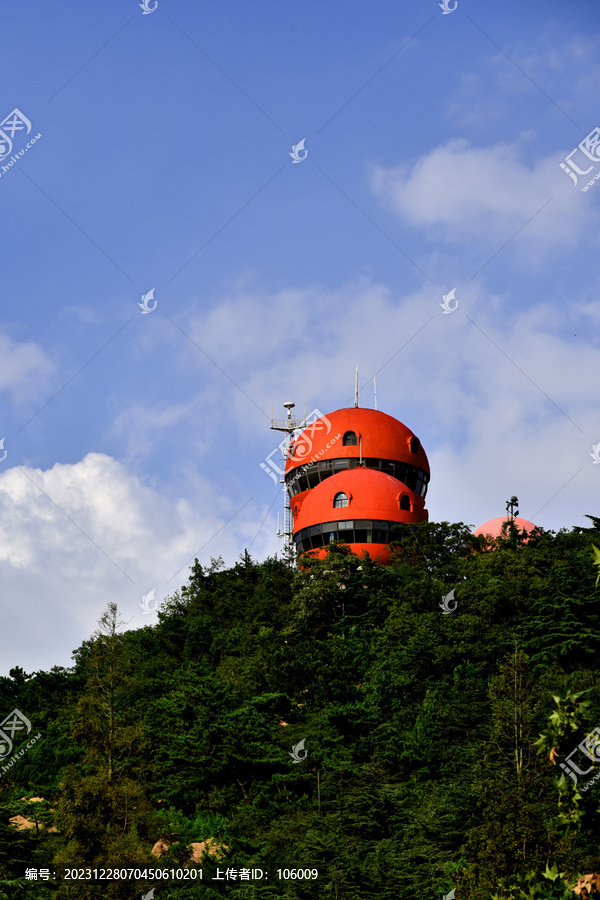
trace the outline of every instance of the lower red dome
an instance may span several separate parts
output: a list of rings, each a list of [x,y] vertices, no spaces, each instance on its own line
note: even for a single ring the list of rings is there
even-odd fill
[[[392,530],[394,524],[427,521],[428,515],[423,498],[409,489],[400,481],[380,471],[360,466],[354,469],[333,475],[303,494],[291,499],[291,507],[294,520],[294,538],[298,552],[315,551],[315,555],[322,557],[328,544],[337,541],[345,541],[353,552],[360,555],[364,551],[382,563],[389,554],[389,542],[393,539]]]

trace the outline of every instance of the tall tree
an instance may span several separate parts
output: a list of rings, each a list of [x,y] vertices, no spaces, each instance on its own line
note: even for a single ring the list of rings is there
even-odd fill
[[[55,866],[143,866],[155,861],[149,854],[146,838],[152,821],[152,811],[146,796],[140,750],[143,729],[133,710],[125,705],[130,677],[126,650],[120,630],[123,624],[116,604],[110,603],[101,617],[87,661],[88,675],[86,688],[75,709],[72,726],[72,737],[81,749],[81,763],[67,767],[60,786],[60,798],[55,821],[68,843],[55,856]],[[56,897],[83,898],[89,894],[89,886],[62,884]],[[131,893],[126,884],[117,882],[107,885],[106,897],[129,897]]]
[[[546,824],[553,810],[552,785],[533,745],[536,737],[541,698],[528,657],[516,647],[501,664],[498,674],[491,680],[489,692],[491,719],[490,737],[474,770],[473,789],[479,803],[479,823],[470,830],[466,844],[467,857],[472,860],[458,883],[469,889],[471,897],[485,896],[505,873],[529,869],[544,869],[552,845],[555,858],[564,863],[567,844],[560,842],[558,833],[548,830]]]

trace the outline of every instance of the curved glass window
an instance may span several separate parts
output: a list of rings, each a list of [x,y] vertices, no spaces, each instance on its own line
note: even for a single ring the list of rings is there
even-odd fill
[[[352,431],[347,431],[343,437],[343,446],[357,446],[357,435]]]
[[[315,462],[296,468],[286,475],[286,482],[290,496],[306,491],[336,472],[356,468],[359,462],[357,458],[342,458]],[[429,476],[423,469],[405,463],[374,458],[366,458],[362,461],[365,467],[382,471],[400,481],[407,487],[422,497],[426,497]]]
[[[307,473],[308,484],[310,488],[315,487],[320,481],[319,472],[316,467],[311,471]]]
[[[343,492],[338,492],[334,498],[333,504],[334,508],[348,507],[348,499],[347,495]]]
[[[372,520],[344,520],[346,521],[330,522],[317,526],[311,526],[301,530],[294,535],[294,539],[298,553],[302,553],[334,542],[341,541],[348,543],[362,543],[389,544],[393,537],[392,530],[399,522]]]
[[[417,470],[410,468],[406,473],[403,483],[411,490],[416,492],[417,478]]]

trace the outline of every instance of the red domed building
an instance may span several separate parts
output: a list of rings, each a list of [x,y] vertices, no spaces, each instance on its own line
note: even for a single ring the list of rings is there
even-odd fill
[[[290,444],[285,467],[285,478],[293,521],[293,537],[297,552],[314,551],[313,555],[324,557],[326,544],[344,540],[358,556],[364,551],[379,562],[387,560],[393,525],[400,523],[415,523],[428,520],[425,498],[430,477],[429,463],[420,442],[413,432],[395,418],[376,410],[355,407],[341,409],[320,418],[304,429]]]

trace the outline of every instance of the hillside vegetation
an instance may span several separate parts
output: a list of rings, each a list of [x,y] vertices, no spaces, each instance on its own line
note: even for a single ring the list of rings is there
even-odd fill
[[[591,545],[600,543],[600,518],[587,529],[535,534],[527,540],[513,528],[492,547],[458,523],[399,526],[392,565],[383,568],[335,546],[324,561],[310,560],[302,569],[273,558],[257,565],[246,553],[233,568],[194,566],[188,583],[165,602],[154,625],[123,632],[120,613],[109,598],[97,632],[75,652],[73,668],[28,674],[18,667],[0,681],[0,716],[18,708],[42,737],[0,777],[0,898],[134,898],[155,886],[157,898],[330,898],[336,900],[429,900],[456,891],[456,899],[575,897],[570,889],[580,875],[600,871],[600,781],[578,794],[557,764],[600,723],[600,605]],[[198,866],[204,850],[202,881],[121,880],[106,882],[25,880],[24,870],[116,867],[146,868]],[[218,870],[244,867],[269,873],[263,880],[214,880]],[[279,880],[277,869],[318,869],[318,879]],[[456,609],[445,615],[439,603],[453,589]],[[27,742],[17,736],[16,751]]]

